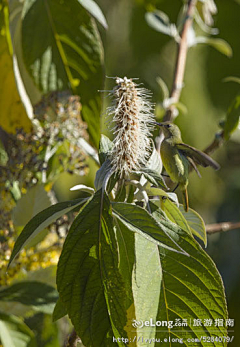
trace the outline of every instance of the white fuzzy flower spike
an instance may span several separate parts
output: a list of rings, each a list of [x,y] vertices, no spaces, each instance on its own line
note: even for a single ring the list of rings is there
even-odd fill
[[[112,92],[114,99],[114,105],[108,109],[108,114],[113,115],[112,124],[114,124],[113,129],[114,133],[113,148],[110,159],[112,168],[114,172],[119,174],[120,178],[128,177],[131,172],[135,170],[139,170],[141,166],[144,166],[149,158],[151,146],[150,138],[152,127],[151,122],[153,121],[152,104],[148,101],[149,93],[146,89],[141,88],[130,79],[126,77],[122,78],[117,77],[116,80],[117,85]]]

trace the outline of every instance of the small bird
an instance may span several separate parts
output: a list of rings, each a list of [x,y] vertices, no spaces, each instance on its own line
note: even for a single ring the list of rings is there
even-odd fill
[[[155,122],[153,123],[163,128],[164,139],[161,145],[160,151],[163,164],[169,176],[172,181],[178,184],[175,190],[179,186],[183,196],[183,203],[185,211],[187,212],[189,207],[187,190],[189,169],[191,165],[197,173],[200,178],[201,176],[197,168],[198,164],[204,167],[210,166],[216,170],[220,168],[219,164],[206,154],[191,146],[187,144],[183,143],[180,130],[177,125],[170,122],[159,123]]]

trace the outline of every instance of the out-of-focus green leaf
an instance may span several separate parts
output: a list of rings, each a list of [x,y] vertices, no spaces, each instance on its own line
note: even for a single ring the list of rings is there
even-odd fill
[[[23,10],[22,33],[22,41],[24,61],[29,72],[38,88],[45,93],[57,90],[65,90],[71,88],[74,94],[81,95],[82,113],[84,119],[88,125],[88,130],[95,145],[98,144],[100,136],[100,121],[101,97],[97,90],[102,89],[103,79],[103,50],[101,40],[94,21],[83,6],[77,0],[55,0],[47,1],[25,0]]]
[[[185,211],[182,205],[180,205],[179,208],[182,214],[185,218],[188,224],[191,229],[192,234],[195,235],[204,242],[206,248],[207,244],[207,235],[204,222],[200,215],[195,211],[193,209],[189,208],[188,212],[185,212]]]
[[[240,84],[240,77],[230,76],[225,78],[224,77],[223,82],[235,82],[239,84]]]
[[[169,90],[165,82],[161,77],[157,77],[156,80],[162,92],[163,100],[164,100],[169,98]]]
[[[240,118],[240,96],[237,96],[232,103],[227,112],[226,119],[224,123],[223,129],[224,131],[224,137],[227,141],[230,137],[230,136],[238,126]]]
[[[35,338],[33,332],[25,325],[21,319],[17,317],[12,315],[8,315],[4,313],[0,312],[0,339],[3,346],[4,347],[35,347],[37,346]]]
[[[147,12],[145,16],[145,18],[149,26],[150,26],[155,30],[162,33],[170,36],[176,38],[176,37],[178,34],[177,29],[175,25],[170,23],[168,16],[163,12],[158,10],[153,11],[155,12]]]
[[[107,29],[108,27],[105,17],[102,12],[102,11],[96,2],[92,0],[78,0],[79,3],[94,17],[95,17],[104,28]]]
[[[225,40],[218,38],[206,37],[202,37],[202,36],[200,37],[196,37],[194,41],[194,45],[201,43],[207,44],[211,46],[217,50],[221,53],[227,56],[227,57],[231,57],[232,55],[232,49],[230,45]]]
[[[53,319],[52,317],[53,322],[54,322],[60,319],[66,315],[67,315],[67,311],[61,300],[58,297],[58,300],[54,308],[53,315]]]
[[[0,301],[9,302],[19,302],[24,305],[31,306],[35,311],[44,312],[42,313],[52,314],[55,304],[58,299],[58,293],[55,288],[52,287],[47,284],[40,282],[22,281],[0,290]]]
[[[46,191],[45,190],[43,185],[36,185],[28,190],[26,194],[21,197],[22,198],[17,201],[17,204],[13,211],[13,221],[16,226],[23,226],[27,224],[31,218],[33,218],[36,214],[50,206],[51,206],[51,203]]]
[[[5,166],[6,165],[8,160],[8,156],[7,152],[6,152],[3,144],[1,140],[0,141],[0,164],[1,166]]]
[[[31,122],[27,116],[25,109],[21,101],[16,85],[13,67],[12,52],[12,46],[11,39],[9,31],[9,21],[8,6],[6,1],[0,3],[0,126],[6,131],[10,133],[14,133],[17,128],[24,128],[24,130],[28,131],[32,128]]]
[[[87,201],[87,199],[75,199],[75,200],[58,203],[40,212],[33,218],[29,221],[22,231],[15,243],[9,262],[9,267],[13,260],[24,246],[27,244],[40,232],[60,217],[65,214]]]
[[[102,201],[102,191],[100,190],[92,197],[79,214],[74,221],[70,229],[63,248],[58,265],[57,276],[57,285],[61,300],[66,308],[69,316],[77,333],[81,339],[84,345],[91,347],[94,346],[112,346],[113,340],[113,333],[115,337],[127,337],[130,324],[128,329],[126,328],[127,320],[131,321],[131,316],[127,317],[129,301],[118,265],[118,253],[112,221],[110,202],[105,194]],[[118,346],[125,346],[122,341]]]

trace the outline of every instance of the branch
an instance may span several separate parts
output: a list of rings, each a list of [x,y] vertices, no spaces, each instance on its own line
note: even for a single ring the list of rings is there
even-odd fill
[[[77,342],[80,340],[75,330],[74,329],[70,335],[69,335],[65,344],[64,343],[64,347],[77,347]]]
[[[223,144],[224,140],[224,131],[220,131],[222,132],[216,134],[214,140],[212,142],[204,151],[206,154],[210,154],[220,147]]]
[[[206,225],[206,230],[208,234],[213,234],[219,232],[225,232],[231,230],[232,230],[240,228],[240,222],[233,223],[231,222],[222,222],[224,223],[219,223]]]
[[[183,81],[185,69],[187,55],[188,47],[188,32],[192,25],[193,20],[193,16],[196,4],[197,4],[197,0],[189,0],[187,6],[186,17],[180,37],[180,41],[178,46],[178,50],[175,70],[173,83],[172,90],[170,95],[171,103],[172,104],[167,111],[164,117],[164,121],[172,121],[174,118],[174,113],[175,105],[179,101],[183,85]]]

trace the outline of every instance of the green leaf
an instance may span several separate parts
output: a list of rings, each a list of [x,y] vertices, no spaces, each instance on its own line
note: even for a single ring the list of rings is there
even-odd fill
[[[101,137],[99,145],[99,159],[102,166],[103,164],[109,156],[113,147],[113,142],[106,136],[102,134]]]
[[[53,322],[55,322],[60,319],[67,315],[67,311],[65,307],[59,297],[57,301],[57,302],[54,308],[53,315],[53,319],[52,317]]]
[[[136,232],[135,237],[135,262],[132,285],[133,291],[135,310],[136,317],[135,324],[135,336],[142,337],[147,341],[149,341],[156,335],[156,326],[150,326],[143,330],[140,323],[144,321],[149,321],[150,317],[154,319],[157,315],[159,303],[159,294],[161,289],[162,271],[161,263],[157,245],[154,244]],[[137,344],[139,347],[143,345],[141,339]]]
[[[61,300],[66,308],[69,316],[77,333],[81,339],[84,345],[97,347],[104,346],[109,347],[113,345],[113,333],[115,337],[126,337],[127,331],[123,329],[127,324],[127,313],[129,302],[118,266],[118,249],[116,243],[112,220],[110,202],[106,196],[102,197],[102,191],[100,190],[92,197],[79,214],[74,221],[70,229],[63,248],[58,265],[57,276],[57,285]],[[125,346],[122,342],[118,346]]]
[[[155,12],[147,12],[145,16],[145,18],[149,26],[150,26],[155,30],[162,33],[170,36],[175,38],[176,36],[177,38],[178,34],[177,29],[175,25],[170,23],[168,16],[163,12],[158,10],[153,11]]]
[[[102,12],[102,11],[96,2],[92,0],[78,0],[79,3],[94,17],[95,17],[104,28],[107,29],[108,27],[106,20]]]
[[[58,298],[58,293],[55,288],[44,283],[40,282],[32,281],[33,282],[28,281],[24,281],[12,285],[0,290],[0,301],[9,302],[19,302],[24,305],[31,306],[35,311],[44,312],[42,313],[52,314],[55,304]]]
[[[164,100],[169,98],[169,90],[165,82],[161,77],[157,77],[156,80],[162,92],[163,102]]]
[[[224,40],[219,38],[206,37],[202,36],[200,37],[196,37],[194,43],[194,45],[201,43],[207,44],[211,46],[220,52],[228,57],[232,57],[232,50],[231,46]]]
[[[0,339],[3,346],[4,347],[36,347],[37,345],[34,336],[33,332],[25,325],[21,319],[17,317],[12,315],[8,315],[4,313],[0,312]]]
[[[97,90],[102,89],[103,79],[103,50],[101,40],[94,21],[83,6],[77,0],[55,0],[47,1],[28,0],[24,1],[22,28],[22,42],[23,54],[26,67],[38,88],[45,94],[51,91],[72,89],[73,94],[81,96],[82,111],[82,115],[88,126],[88,130],[92,140],[97,147],[99,141],[100,131],[101,97]]]
[[[145,167],[140,168],[138,171],[134,172],[138,175],[144,175],[145,178],[154,185],[158,187],[163,187],[167,188],[167,187],[160,173],[162,170],[162,162],[159,154],[155,148],[153,144],[153,149],[150,157]]]
[[[224,131],[224,137],[227,141],[229,139],[231,134],[237,129],[239,123],[240,117],[240,95],[233,100],[233,101],[227,112],[226,119],[223,127]]]
[[[179,244],[190,256],[190,258],[178,253],[168,251],[167,249],[159,248],[163,272],[158,315],[156,319],[160,321],[168,320],[168,327],[162,326],[157,329],[156,338],[167,339],[165,346],[172,346],[168,339],[176,338],[183,339],[184,345],[189,347],[194,345],[190,342],[186,342],[186,338],[198,338],[199,342],[195,346],[202,342],[200,340],[202,336],[213,337],[220,337],[227,336],[227,330],[226,326],[215,326],[215,319],[222,319],[224,323],[228,316],[227,311],[225,295],[221,277],[217,270],[215,265],[211,259],[196,241],[196,240],[181,228],[179,232],[174,235],[175,239]],[[187,319],[187,325],[179,327],[175,324],[177,319]],[[156,209],[153,214],[157,221],[161,221],[163,217]],[[227,342],[213,342],[211,345],[218,346],[226,346]],[[194,326],[194,319],[200,319],[202,322],[202,326]],[[204,326],[206,318],[212,321],[211,326]],[[205,346],[205,342],[201,343]]]
[[[28,190],[26,194],[21,197],[22,198],[18,200],[16,205],[13,211],[13,223],[17,226],[23,226],[28,223],[30,219],[34,217],[36,214],[50,206],[51,206],[51,203],[47,193],[43,185],[36,185]]]
[[[75,199],[75,200],[58,203],[42,211],[29,221],[22,231],[15,243],[9,262],[8,268],[12,262],[17,255],[23,247],[29,243],[36,235],[60,217],[65,214],[87,201],[87,199]]]
[[[166,215],[170,220],[183,229],[190,235],[192,235],[190,227],[187,221],[179,209],[174,202],[173,203],[170,199],[166,199],[164,198],[163,197],[161,206],[162,210],[166,213]]]
[[[185,218],[188,224],[191,229],[192,234],[195,235],[204,242],[205,248],[207,245],[207,235],[204,222],[200,215],[195,211],[193,209],[189,208],[188,212],[185,212],[185,211],[182,205],[180,205],[179,208],[182,214]]]
[[[112,171],[111,163],[109,159],[107,159],[102,165],[98,171],[96,173],[94,184],[94,185],[96,189],[97,190],[101,189],[107,182],[109,179],[111,175]]]
[[[117,203],[113,202],[113,211],[115,216],[125,225],[131,230],[139,234],[155,244],[160,245],[165,248],[169,249],[176,252],[182,252],[186,254],[178,245],[178,242],[173,239],[170,234],[173,233],[177,234],[179,227],[173,223],[169,224],[164,221],[160,221],[156,222],[154,218],[144,209],[139,206],[133,204],[121,203],[122,202]],[[166,230],[170,231],[166,234]]]

